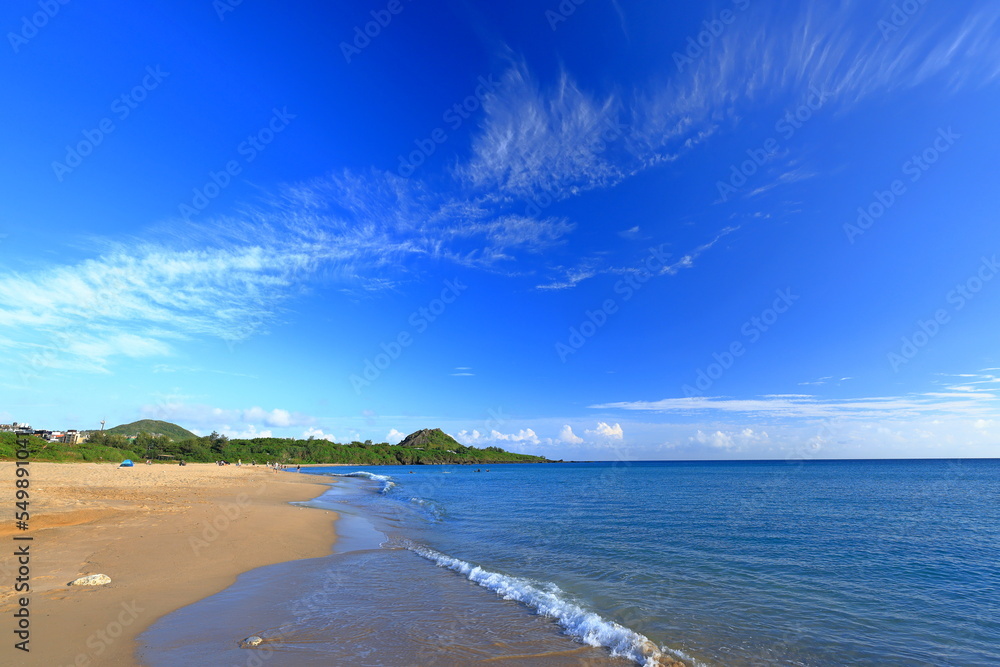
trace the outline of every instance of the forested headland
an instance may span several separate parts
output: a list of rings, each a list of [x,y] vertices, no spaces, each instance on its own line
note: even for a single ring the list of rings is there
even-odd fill
[[[439,429],[425,429],[412,434],[398,444],[364,442],[336,443],[323,439],[297,439],[275,438],[231,439],[218,433],[175,440],[168,435],[140,431],[134,435],[118,429],[88,432],[86,441],[75,445],[47,441],[34,436],[26,436],[31,459],[55,461],[120,461],[127,458],[138,462],[149,459],[158,462],[212,462],[219,461],[251,463],[314,464],[392,465],[534,463],[548,461],[544,457],[508,452],[498,447],[475,448],[462,445]],[[15,433],[0,433],[0,458],[10,459],[15,457],[16,439]]]

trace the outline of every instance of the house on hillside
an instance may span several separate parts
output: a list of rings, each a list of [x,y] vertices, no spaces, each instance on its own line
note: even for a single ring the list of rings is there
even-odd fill
[[[73,445],[79,444],[83,440],[82,436],[78,430],[73,429],[69,429],[62,435],[61,442],[66,444]]]
[[[0,432],[20,432],[26,430],[31,432],[31,428],[29,424],[23,424],[16,422],[9,424],[0,424]]]

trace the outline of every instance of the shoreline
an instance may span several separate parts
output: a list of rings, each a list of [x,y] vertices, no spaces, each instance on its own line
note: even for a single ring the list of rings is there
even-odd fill
[[[146,667],[170,667],[210,660],[212,664],[289,664],[318,667],[347,664],[363,659],[368,664],[458,664],[483,665],[500,661],[544,667],[568,667],[583,664],[598,667],[627,667],[635,662],[624,656],[613,657],[608,644],[596,645],[572,633],[556,618],[521,598],[500,596],[497,591],[435,562],[415,550],[394,545],[382,548],[389,535],[377,525],[376,513],[356,496],[377,493],[375,479],[352,479],[317,504],[339,513],[337,551],[328,557],[281,563],[251,571],[226,590],[173,613],[140,636]],[[262,645],[248,655],[232,639],[253,635],[264,638]],[[646,660],[647,665],[682,667],[680,662]]]
[[[85,665],[142,664],[137,654],[139,634],[165,615],[229,588],[241,574],[267,565],[329,555],[336,540],[333,511],[289,504],[315,499],[329,487],[330,481],[320,477],[277,473],[263,466],[219,466],[210,463],[179,466],[137,464],[133,469],[110,464],[30,462],[30,528],[18,536],[30,536],[30,653],[18,651],[11,642],[0,650],[4,662],[9,654],[22,665]],[[0,614],[14,630],[13,612],[18,606],[13,584],[18,566],[10,552],[0,562],[5,584],[0,595]],[[69,587],[67,582],[91,574],[108,574],[112,583],[93,587]],[[13,503],[14,462],[1,462],[0,478],[10,482],[10,499]],[[0,523],[0,536],[13,544],[14,522]]]

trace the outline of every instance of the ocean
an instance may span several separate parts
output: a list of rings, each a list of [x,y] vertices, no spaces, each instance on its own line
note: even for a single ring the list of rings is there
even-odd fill
[[[141,637],[148,664],[248,664],[248,650],[218,648],[220,636],[259,633],[270,639],[262,665],[441,665],[495,662],[531,665],[875,665],[999,665],[1000,657],[1000,460],[922,461],[616,462],[517,465],[308,468],[302,474],[328,475],[337,484],[311,504],[339,511],[337,553],[330,557],[271,566],[242,576],[231,589],[163,618]]]

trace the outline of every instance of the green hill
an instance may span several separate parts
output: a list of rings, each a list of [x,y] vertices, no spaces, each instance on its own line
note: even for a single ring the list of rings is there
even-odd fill
[[[407,436],[398,446],[402,447],[432,449],[439,450],[456,450],[463,446],[439,428],[434,429],[422,429]]]
[[[102,431],[90,431],[87,441],[78,444],[50,443],[32,436],[28,438],[31,459],[59,461],[119,461],[125,458],[170,461],[181,459],[190,462],[239,461],[261,464],[269,460],[293,465],[300,463],[370,465],[489,464],[510,463],[543,463],[548,461],[543,457],[508,452],[496,446],[480,448],[463,446],[439,429],[424,429],[411,434],[398,445],[357,441],[339,444],[322,439],[262,438],[246,439],[231,439],[214,432],[210,435],[199,437],[174,424],[162,421],[143,420]],[[16,454],[16,434],[0,432],[0,459],[12,459]]]
[[[175,424],[163,421],[145,419],[127,424],[119,425],[104,431],[111,434],[130,436],[136,436],[143,432],[153,435],[164,435],[175,441],[180,441],[198,437],[195,434]]]

